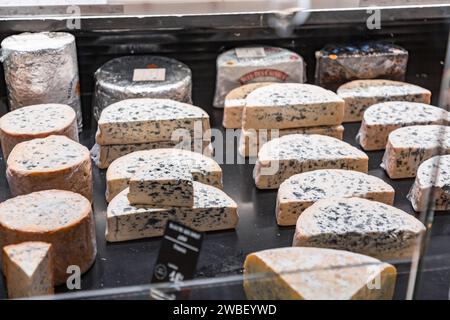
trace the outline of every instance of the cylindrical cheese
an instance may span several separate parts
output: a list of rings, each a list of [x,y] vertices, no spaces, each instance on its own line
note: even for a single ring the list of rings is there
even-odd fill
[[[0,204],[0,248],[10,244],[20,243],[26,241],[43,241],[52,245],[54,256],[55,280],[56,284],[63,284],[71,274],[66,272],[69,266],[79,267],[82,273],[88,270],[93,263],[97,252],[94,221],[90,202],[82,196],[73,192],[58,190],[46,190],[32,193],[7,200]]]
[[[78,142],[78,132],[75,112],[70,106],[61,104],[41,104],[21,108],[10,112],[0,118],[0,138],[3,155],[5,161],[12,150],[18,143],[38,138],[43,138],[52,135],[63,135],[73,140]]]
[[[56,189],[72,191],[80,194],[91,200],[93,187],[92,178],[92,170],[89,150],[80,144],[64,136],[57,136],[53,135],[48,137],[35,139],[17,144],[8,157],[6,175],[12,196],[21,195],[41,190]]]

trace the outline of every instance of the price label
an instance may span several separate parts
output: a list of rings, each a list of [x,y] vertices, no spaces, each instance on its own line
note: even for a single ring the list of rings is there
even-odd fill
[[[247,48],[236,48],[235,51],[237,57],[240,58],[261,58],[266,56],[265,49],[262,47],[249,47]]]
[[[133,74],[133,80],[134,82],[141,81],[165,81],[166,69],[164,68],[147,68],[145,69],[134,69]]]

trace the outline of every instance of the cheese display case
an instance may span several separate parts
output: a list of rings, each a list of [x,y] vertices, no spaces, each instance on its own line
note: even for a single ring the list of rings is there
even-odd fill
[[[448,299],[450,290],[450,176],[449,52],[450,3],[443,1],[325,1],[140,1],[136,0],[38,5],[26,0],[18,6],[0,2],[1,77],[0,83],[0,137],[3,153],[0,163],[0,244],[3,275],[0,279],[0,298],[85,299],[399,299]]]

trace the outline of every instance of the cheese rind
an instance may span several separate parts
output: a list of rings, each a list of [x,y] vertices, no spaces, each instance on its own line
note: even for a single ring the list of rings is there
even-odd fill
[[[389,134],[388,141],[382,161],[381,167],[384,168],[388,175],[391,179],[410,178],[415,177],[420,164],[424,161],[438,154],[450,154],[450,127],[438,125],[427,125],[423,126],[411,126],[397,129]]]
[[[425,211],[429,209],[437,211],[441,211],[450,210],[450,155],[446,155],[442,156],[435,156],[423,162],[419,167],[414,184],[407,196],[411,203],[415,211]]]
[[[395,191],[391,186],[379,178],[363,173],[351,170],[333,169],[325,169],[323,170],[316,170],[295,175],[290,177],[281,184],[277,196],[276,215],[277,223],[284,226],[295,225],[302,212],[319,200],[331,197],[339,197],[343,198],[352,197],[359,197],[377,201],[393,205]]]
[[[359,142],[364,150],[381,150],[385,148],[389,134],[396,129],[403,127],[415,125],[444,124],[450,124],[448,112],[444,109],[421,103],[400,101],[392,101],[375,104],[369,107],[364,113],[362,123],[357,138]]]
[[[378,202],[360,198],[326,198],[318,201],[303,212],[298,219],[292,246],[311,247],[319,247],[345,250],[368,255],[382,260],[397,259],[408,259],[412,257],[414,251],[418,249],[418,240],[421,234],[425,231],[425,227],[419,220],[403,211],[394,207]]]
[[[338,96],[345,100],[345,113],[343,122],[356,122],[362,120],[364,112],[368,107],[377,103],[389,101],[400,101],[419,102],[429,104],[431,97],[431,92],[419,86],[403,82],[389,80],[373,79],[368,80],[357,80],[346,83],[339,87],[337,91]]]
[[[312,300],[357,300],[392,299],[394,291],[396,278],[396,271],[395,267],[371,257],[346,251],[320,248],[277,248],[256,252],[247,256],[244,265],[244,289],[248,299],[291,300],[297,299]]]
[[[305,127],[341,125],[344,113],[344,100],[331,91],[309,84],[285,83],[283,84],[273,84],[256,89],[249,94],[246,99],[246,105],[243,112],[242,128],[247,129],[260,129],[275,128],[279,129]]]
[[[258,189],[276,189],[286,179],[295,174],[320,169],[345,169],[358,171],[367,173],[368,169],[368,156],[363,152],[343,141],[327,136],[311,134],[311,135],[294,134],[288,135],[269,141],[262,146],[258,154],[258,158],[255,167],[255,182]]]
[[[194,203],[193,207],[171,207],[159,208],[151,206],[133,206],[129,204],[127,197],[129,190],[125,189],[115,197],[108,206],[107,215],[106,240],[111,242],[122,241],[152,237],[162,236],[164,231],[165,225],[168,219],[178,221],[189,227],[201,232],[208,231],[222,230],[235,228],[238,222],[237,205],[232,199],[221,190],[214,187],[197,182],[194,182]]]
[[[13,299],[54,294],[53,263],[53,257],[51,244],[42,242],[23,242],[18,244],[5,246],[3,249],[3,270],[6,280],[8,298]]]

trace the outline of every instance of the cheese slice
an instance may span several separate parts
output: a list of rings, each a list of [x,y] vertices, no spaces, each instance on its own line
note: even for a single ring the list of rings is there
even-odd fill
[[[431,97],[431,92],[419,86],[403,82],[389,80],[375,79],[368,80],[357,80],[346,83],[339,87],[337,91],[338,95],[345,100],[345,109],[344,122],[354,122],[362,120],[363,114],[368,107],[377,103],[389,101],[400,101],[419,102],[429,104]]]
[[[437,125],[426,125],[424,126],[411,126],[397,129],[389,134],[388,141],[381,165],[385,170],[391,179],[410,178],[415,176],[420,164],[424,161],[439,153],[446,154],[450,154],[450,127]]]
[[[8,296],[10,299],[36,296],[49,295],[54,293],[53,264],[53,258],[51,248],[51,244],[42,242],[24,242],[3,247],[3,271],[6,281]]]
[[[368,255],[382,260],[397,259],[410,259],[414,251],[418,249],[418,240],[421,234],[425,232],[425,227],[419,220],[403,211],[394,207],[378,202],[360,198],[329,198],[318,201],[303,212],[298,219],[292,246],[311,247],[317,247],[346,250]]]
[[[258,154],[258,158],[255,167],[255,182],[258,189],[277,189],[283,181],[295,174],[320,169],[345,169],[358,171],[367,173],[368,169],[368,155],[347,143],[332,137],[312,134],[313,135],[291,134],[270,141],[264,144]]]
[[[296,248],[271,249],[253,253],[247,256],[244,265],[244,289],[248,299],[265,300],[361,300],[392,299],[394,291],[396,278],[396,271],[395,267],[371,257],[346,251],[320,248]]]
[[[108,205],[107,212],[106,240],[111,242],[122,241],[159,236],[163,235],[165,225],[168,219],[178,221],[183,224],[196,230],[201,232],[231,229],[235,228],[238,222],[237,205],[234,201],[221,190],[217,188],[194,181],[194,205],[191,207],[171,207],[159,208],[152,206],[145,206],[141,205],[137,206],[130,205],[127,196],[129,190],[126,189],[117,195]]]
[[[155,149],[153,150],[137,151],[122,157],[114,161],[109,167],[106,174],[106,201],[111,201],[115,196],[128,187],[130,178],[137,172],[140,167],[162,160],[173,161],[190,161],[192,164],[192,174],[194,180],[203,183],[217,187],[222,188],[222,171],[217,162],[210,158],[199,153],[177,149]]]
[[[246,97],[246,105],[243,112],[242,128],[247,129],[258,129],[279,128],[277,129],[304,127],[340,125],[342,122],[344,111],[344,101],[333,92],[314,85],[293,83],[283,83],[264,86],[253,91]]]
[[[194,139],[202,139],[204,134],[210,129],[209,122],[209,116],[203,109],[189,104],[167,99],[159,99],[142,98],[122,100],[107,107],[102,111],[98,124],[98,131],[96,135],[96,142],[101,145],[128,144],[141,143],[170,140],[184,134]]]
[[[443,124],[450,124],[448,112],[444,109],[421,103],[401,101],[392,101],[375,104],[369,107],[364,113],[362,123],[357,138],[364,150],[381,150],[385,148],[390,132],[401,127],[416,125]]]
[[[354,197],[359,197],[377,201],[393,205],[395,191],[391,186],[379,178],[363,173],[351,170],[333,169],[323,169],[303,173],[292,176],[283,182],[280,186],[277,197],[276,213],[277,223],[284,226],[289,225],[295,225],[299,216],[301,215],[303,211],[319,200],[331,197],[339,197],[343,198]]]
[[[418,169],[415,181],[407,197],[410,201],[415,211],[424,211],[428,209],[440,211],[450,210],[450,155],[445,155],[443,156],[435,156],[423,162]]]

